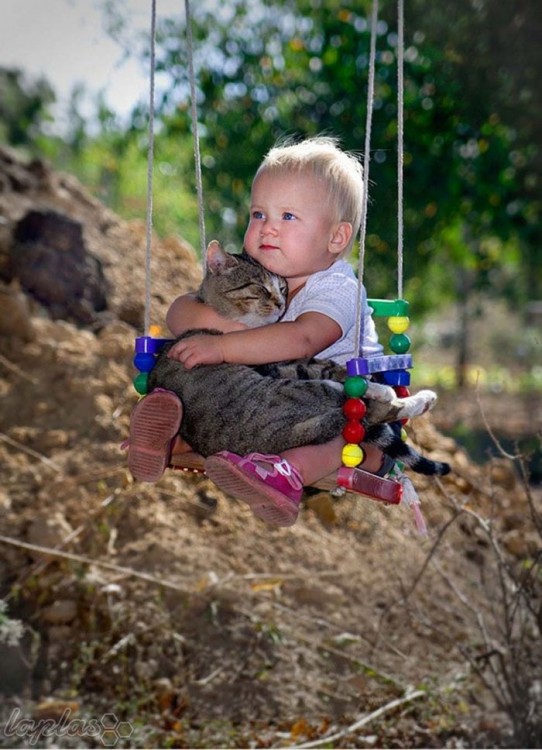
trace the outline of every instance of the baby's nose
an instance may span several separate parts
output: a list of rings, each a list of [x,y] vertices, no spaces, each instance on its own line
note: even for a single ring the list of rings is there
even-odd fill
[[[262,229],[262,234],[271,234],[276,233],[276,225],[274,221],[268,218],[263,224]]]

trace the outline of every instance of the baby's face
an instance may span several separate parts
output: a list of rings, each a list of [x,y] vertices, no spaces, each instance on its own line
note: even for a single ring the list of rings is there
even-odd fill
[[[249,223],[245,234],[244,245],[247,253],[266,268],[287,278],[290,289],[294,290],[303,284],[309,276],[330,266],[338,257],[332,241],[337,225],[332,209],[327,186],[312,175],[295,173],[277,174],[262,172],[253,183]]]

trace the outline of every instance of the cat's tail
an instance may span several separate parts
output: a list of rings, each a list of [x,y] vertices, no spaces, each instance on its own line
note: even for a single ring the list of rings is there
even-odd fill
[[[423,475],[434,476],[432,475],[443,476],[447,475],[451,472],[451,468],[449,464],[445,462],[434,461],[423,456],[416,455],[412,462],[402,459],[402,462],[409,466],[415,472]]]
[[[451,469],[450,465],[445,462],[435,461],[423,456],[406,444],[405,443],[396,450],[394,445],[387,447],[386,452],[390,457],[396,459],[410,468],[415,472],[424,475],[431,476],[435,475],[440,476],[444,476],[450,473]]]
[[[451,469],[450,465],[444,462],[434,461],[422,455],[407,443],[402,440],[391,427],[390,425],[384,423],[377,425],[371,425],[368,430],[366,439],[380,449],[391,458],[396,460],[407,466],[417,473],[430,476],[435,475],[440,476],[444,476],[450,473]]]

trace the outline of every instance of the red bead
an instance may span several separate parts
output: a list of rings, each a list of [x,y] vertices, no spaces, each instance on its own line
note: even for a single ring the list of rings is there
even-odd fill
[[[343,412],[347,419],[352,420],[358,420],[362,419],[365,415],[366,411],[366,406],[362,399],[354,398],[350,398],[343,404]]]
[[[353,443],[358,444],[364,439],[365,435],[365,429],[361,423],[357,421],[348,421],[344,427],[342,433],[344,440],[348,443]]]
[[[400,398],[405,398],[411,395],[408,387],[399,385],[394,387],[397,396]]]

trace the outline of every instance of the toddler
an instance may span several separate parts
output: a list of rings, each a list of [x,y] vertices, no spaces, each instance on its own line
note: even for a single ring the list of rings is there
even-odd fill
[[[358,355],[359,343],[355,339],[359,284],[345,257],[351,249],[360,226],[363,195],[362,166],[356,158],[341,150],[333,138],[318,137],[273,147],[259,166],[252,185],[249,223],[244,238],[245,252],[269,270],[285,277],[288,284],[287,310],[279,322],[252,330],[224,318],[189,294],[175,299],[167,314],[167,325],[175,337],[192,328],[215,328],[224,332],[224,336],[195,335],[175,343],[168,354],[188,368],[198,365],[227,363],[258,364],[307,357],[329,358],[341,364]],[[296,521],[304,485],[310,485],[340,467],[343,438],[339,436],[329,443],[286,450],[279,456],[239,455],[226,451],[206,458],[204,471],[223,490],[246,502],[257,516],[275,525],[288,526]],[[128,463],[135,478],[155,482],[167,466],[171,453],[190,449],[177,435],[182,417],[182,404],[173,393],[156,390],[136,405],[132,418]],[[363,289],[363,352],[365,357],[382,353]],[[381,451],[367,445],[363,469],[380,474],[385,460]],[[149,474],[140,460],[148,450],[156,456],[156,471]]]

